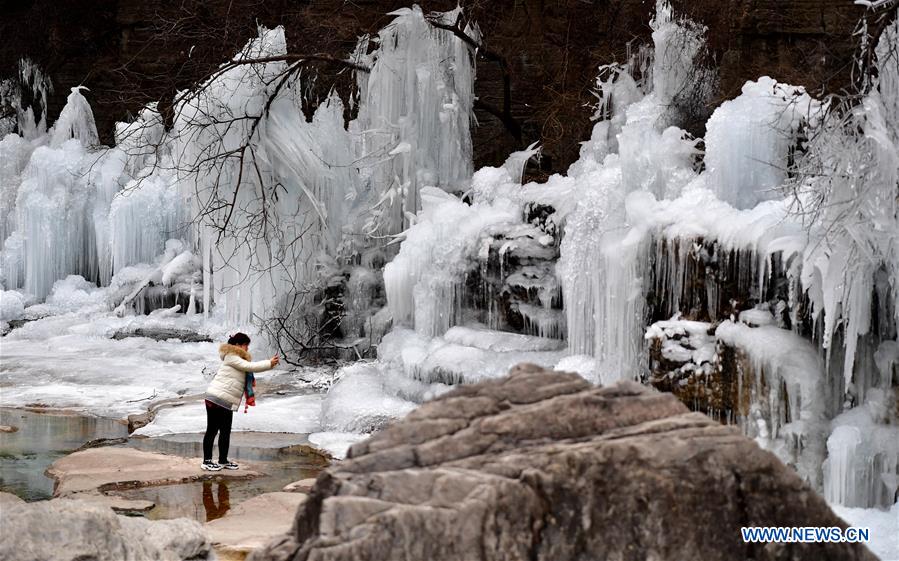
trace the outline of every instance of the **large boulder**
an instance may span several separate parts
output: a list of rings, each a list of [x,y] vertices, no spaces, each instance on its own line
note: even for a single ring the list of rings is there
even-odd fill
[[[215,558],[211,543],[198,522],[186,519],[152,521],[142,518],[116,515],[110,508],[73,500],[57,499],[32,503],[4,503],[0,515],[0,561],[142,561],[146,560],[169,561],[204,560]]]
[[[875,560],[862,544],[745,544],[740,529],[745,526],[846,526],[795,473],[737,431],[689,410],[674,397],[630,382],[596,388],[577,376],[522,364],[506,378],[459,388],[420,407],[400,422],[352,447],[348,460],[321,474],[290,533],[250,556],[251,561],[482,560],[738,560]]]

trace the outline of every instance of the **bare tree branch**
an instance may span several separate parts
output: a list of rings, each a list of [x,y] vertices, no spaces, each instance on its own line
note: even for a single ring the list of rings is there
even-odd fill
[[[474,107],[485,111],[498,118],[518,143],[522,144],[522,127],[512,113],[511,77],[509,66],[504,57],[480,43],[467,34],[464,28],[461,12],[453,24],[444,23],[438,16],[428,16],[427,20],[433,27],[451,32],[473,50],[475,55],[496,64],[500,70],[503,82],[503,98],[502,109],[480,100],[475,100]]]

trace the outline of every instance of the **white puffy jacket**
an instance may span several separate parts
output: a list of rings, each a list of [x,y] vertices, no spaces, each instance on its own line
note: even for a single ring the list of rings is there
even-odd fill
[[[234,345],[224,344],[219,347],[220,356],[223,362],[207,389],[206,398],[215,403],[222,405],[228,404],[233,411],[238,408],[245,390],[246,378],[246,372],[258,373],[272,369],[271,361],[267,360],[252,362],[249,353],[242,348]]]

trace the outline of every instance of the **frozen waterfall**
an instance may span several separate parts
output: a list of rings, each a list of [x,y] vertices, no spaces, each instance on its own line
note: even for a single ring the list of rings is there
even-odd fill
[[[739,428],[791,466],[835,504],[884,508],[895,503],[899,474],[899,418],[897,414],[899,293],[899,61],[883,44],[877,47],[879,71],[857,101],[818,101],[802,88],[764,76],[746,83],[738,96],[719,105],[706,121],[704,139],[684,130],[716,89],[716,76],[706,57],[705,28],[675,15],[662,0],[651,23],[652,42],[627,61],[598,68],[595,125],[567,173],[527,184],[524,169],[540,147],[523,147],[503,164],[473,170],[471,134],[476,54],[468,43],[427,20],[455,23],[461,11],[426,15],[417,7],[399,10],[376,38],[364,36],[343,64],[358,85],[351,98],[329,93],[308,120],[302,111],[307,73],[289,58],[284,28],[265,29],[196,89],[178,94],[170,127],[152,104],[117,129],[115,147],[100,146],[88,100],[74,87],[57,122],[47,130],[46,110],[17,114],[19,132],[0,139],[0,322],[69,312],[139,314],[160,308],[204,315],[209,324],[266,330],[272,345],[327,330],[336,352],[377,349],[378,360],[345,366],[322,407],[325,428],[338,433],[370,432],[456,384],[498,377],[519,361],[575,370],[597,384],[632,378],[676,394],[685,404]],[[24,63],[27,85],[47,94],[39,72]],[[881,43],[897,41],[896,22],[884,31]],[[480,33],[473,23],[463,30],[476,41]]]

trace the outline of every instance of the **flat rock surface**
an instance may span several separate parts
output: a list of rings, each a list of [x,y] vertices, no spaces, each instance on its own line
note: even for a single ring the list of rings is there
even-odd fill
[[[86,491],[103,491],[157,485],[182,483],[210,479],[247,479],[257,477],[264,474],[243,467],[239,471],[223,470],[216,472],[203,471],[200,467],[201,459],[146,452],[129,448],[103,447],[78,451],[56,461],[47,470],[47,474],[56,481],[55,496],[63,496]]]
[[[66,497],[58,500],[76,500],[99,506],[106,506],[116,512],[124,512],[128,513],[143,512],[151,510],[156,504],[152,501],[140,499],[133,499],[96,492],[83,492],[66,495]]]
[[[782,561],[875,560],[872,554],[861,544],[746,544],[740,536],[743,526],[847,526],[797,474],[733,427],[724,426],[699,413],[692,413],[673,396],[630,382],[596,388],[575,374],[551,372],[532,365],[520,365],[506,378],[458,388],[418,408],[401,421],[351,448],[348,459],[320,475],[292,530],[251,555],[251,561],[500,560],[542,561],[595,560],[636,561],[727,560]]]
[[[74,500],[54,499],[55,500],[5,505],[0,510],[0,561],[117,561],[130,560],[179,561],[213,559],[212,546],[199,523],[186,519],[152,521],[139,517],[126,517],[115,514],[110,508]]]
[[[243,502],[233,508],[223,517],[205,524],[206,531],[217,550],[227,554],[246,553],[260,548],[270,540],[289,531],[291,527],[294,515],[298,508],[306,499],[306,495],[298,492],[274,492],[260,495]]]
[[[286,492],[294,492],[307,493],[311,491],[315,484],[316,480],[315,478],[307,478],[288,484],[282,489]]]
[[[18,504],[24,503],[25,501],[16,495],[11,493],[5,492],[0,491],[0,507],[3,507],[7,505]]]

